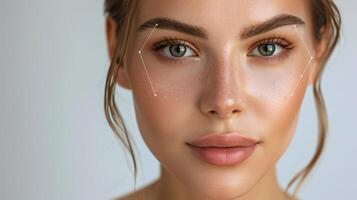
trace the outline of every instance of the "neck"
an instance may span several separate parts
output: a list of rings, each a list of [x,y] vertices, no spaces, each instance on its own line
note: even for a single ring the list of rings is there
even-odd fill
[[[190,200],[207,200],[207,198],[196,194],[192,194],[191,190],[184,185],[171,174],[161,166],[161,173],[160,177],[155,185],[157,186],[157,190],[156,199],[162,200],[166,199],[175,200],[183,200],[181,199]],[[237,198],[228,200],[284,200],[289,199],[284,192],[280,187],[278,183],[276,174],[276,170],[277,169],[273,168],[269,171],[268,171],[262,179],[248,191],[244,194]]]

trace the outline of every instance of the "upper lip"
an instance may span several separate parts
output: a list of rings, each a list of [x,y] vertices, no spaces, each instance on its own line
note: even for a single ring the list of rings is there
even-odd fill
[[[244,136],[237,132],[221,133],[215,132],[206,135],[194,141],[188,143],[188,145],[194,146],[197,147],[245,147],[253,145],[257,143],[257,140]]]

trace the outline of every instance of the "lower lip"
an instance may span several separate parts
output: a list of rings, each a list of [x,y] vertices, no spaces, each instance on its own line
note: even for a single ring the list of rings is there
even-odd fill
[[[189,145],[195,156],[201,160],[210,164],[218,166],[227,166],[236,165],[242,162],[248,158],[253,152],[256,146],[257,145],[253,145],[246,147],[228,147],[224,148],[214,147],[199,147],[191,146]]]

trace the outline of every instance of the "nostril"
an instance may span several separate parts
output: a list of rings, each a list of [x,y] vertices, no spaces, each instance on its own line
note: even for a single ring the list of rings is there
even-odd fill
[[[213,110],[209,111],[210,114],[214,114],[217,113]]]
[[[221,117],[221,116],[225,116],[222,112],[220,115],[220,113],[214,110],[210,110],[209,113],[215,115],[217,115]],[[232,110],[231,114],[236,114],[240,112],[238,109],[234,109],[236,110]],[[230,116],[229,113],[228,115]]]

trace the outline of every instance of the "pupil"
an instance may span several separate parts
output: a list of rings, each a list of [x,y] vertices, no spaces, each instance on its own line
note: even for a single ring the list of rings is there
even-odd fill
[[[183,45],[173,45],[170,47],[170,51],[173,56],[177,57],[181,57],[185,54],[186,50],[186,47]]]
[[[275,50],[275,45],[273,44],[265,44],[267,45],[263,45],[259,47],[259,52],[264,56],[270,56],[274,54]]]

